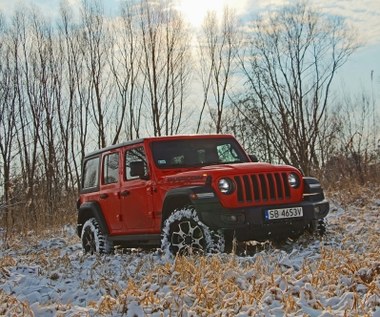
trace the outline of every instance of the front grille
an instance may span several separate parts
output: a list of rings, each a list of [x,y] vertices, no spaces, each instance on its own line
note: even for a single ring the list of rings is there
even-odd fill
[[[286,172],[281,173],[263,173],[239,176],[235,176],[234,179],[237,186],[237,198],[239,202],[254,202],[258,203],[263,202],[273,202],[278,200],[282,200],[290,199],[290,189],[288,181],[288,176]]]

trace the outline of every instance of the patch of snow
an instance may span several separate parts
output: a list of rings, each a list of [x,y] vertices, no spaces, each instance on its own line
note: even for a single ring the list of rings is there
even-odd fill
[[[221,316],[304,316],[340,316],[351,315],[380,317],[380,266],[379,241],[380,225],[378,208],[374,208],[376,200],[369,206],[334,207],[328,217],[327,234],[322,238],[304,235],[299,240],[277,248],[268,243],[236,254],[215,254],[185,258],[169,258],[160,250],[147,252],[135,249],[119,250],[111,255],[84,255],[74,227],[66,226],[60,236],[31,243],[14,241],[15,247],[0,246],[0,315],[15,316],[120,316]]]

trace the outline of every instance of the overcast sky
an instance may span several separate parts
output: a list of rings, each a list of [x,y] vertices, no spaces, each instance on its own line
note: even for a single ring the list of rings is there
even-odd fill
[[[356,29],[363,46],[356,52],[339,72],[336,83],[339,89],[350,91],[357,90],[359,93],[366,89],[371,93],[371,73],[373,70],[375,93],[378,107],[380,108],[380,0],[310,0],[315,7],[329,14],[342,16],[346,18],[348,23]],[[247,16],[251,15],[254,16],[259,13],[279,6],[290,2],[282,0],[178,0],[178,7],[184,12],[184,16],[195,26],[199,25],[208,10],[221,11],[225,5],[235,8],[238,14]],[[60,0],[0,0],[0,9],[5,15],[11,14],[19,3],[32,3],[38,6],[43,14],[47,16],[57,16]],[[120,2],[126,0],[103,0],[107,13],[117,12]],[[72,5],[80,4],[80,0],[66,0]]]

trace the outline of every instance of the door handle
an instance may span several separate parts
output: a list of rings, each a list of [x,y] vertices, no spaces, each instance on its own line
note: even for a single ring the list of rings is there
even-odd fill
[[[123,191],[119,194],[123,197],[125,197],[129,195],[130,193],[130,191],[126,190]]]
[[[108,194],[100,194],[99,198],[100,196],[100,199],[104,199],[108,198]]]

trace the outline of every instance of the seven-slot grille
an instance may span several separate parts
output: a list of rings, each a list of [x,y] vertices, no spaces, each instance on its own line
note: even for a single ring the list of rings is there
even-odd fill
[[[290,199],[290,187],[288,181],[288,176],[287,172],[277,173],[264,173],[254,174],[239,176],[234,177],[237,187],[237,198],[239,202],[251,202],[272,201]]]

